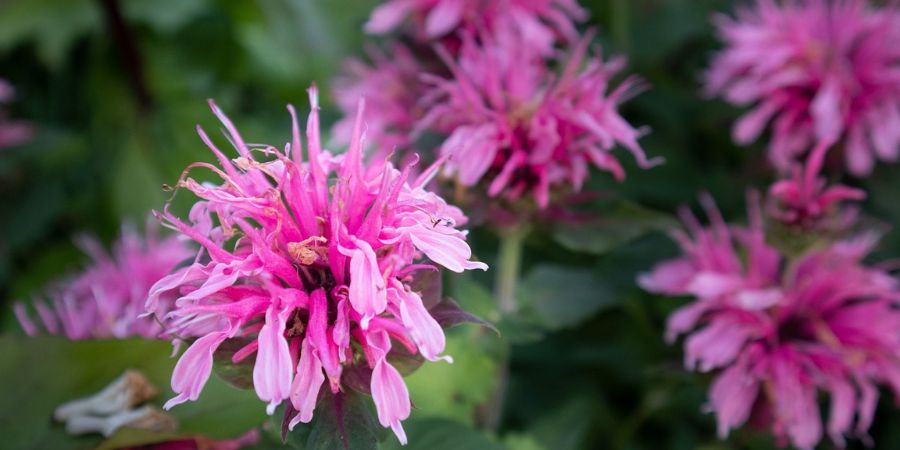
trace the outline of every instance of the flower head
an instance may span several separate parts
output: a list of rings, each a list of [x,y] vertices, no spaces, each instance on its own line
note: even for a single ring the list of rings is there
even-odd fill
[[[25,122],[9,120],[5,111],[0,107],[0,149],[11,147],[22,143],[30,138],[33,132],[31,124]],[[0,106],[11,102],[15,96],[15,91],[11,85],[0,77]]]
[[[22,327],[29,336],[39,334],[42,328],[48,333],[61,335],[74,340],[97,338],[124,338],[137,336],[154,339],[163,337],[164,328],[155,317],[144,317],[144,306],[150,287],[191,256],[193,251],[184,240],[176,237],[159,237],[153,223],[149,221],[145,236],[139,235],[131,226],[124,227],[119,241],[115,244],[111,253],[107,253],[95,238],[84,236],[77,241],[83,251],[91,257],[92,263],[81,272],[51,285],[46,294],[47,300],[35,300],[33,304],[38,313],[39,323],[34,323],[23,303],[14,304],[14,311]],[[173,298],[165,297],[160,300],[159,311],[163,313],[172,307]]]
[[[865,191],[841,185],[828,186],[825,179],[819,176],[827,149],[825,145],[819,145],[809,156],[805,166],[795,166],[792,171],[792,177],[778,181],[770,187],[770,194],[777,202],[772,212],[773,216],[786,224],[798,226],[804,229],[823,228],[831,227],[839,230],[848,228],[856,220],[856,211],[852,209],[837,209],[841,203],[849,201],[859,201],[865,199]],[[837,219],[828,223],[829,218]]]
[[[466,221],[461,211],[422,187],[438,168],[427,169],[416,180],[409,180],[410,165],[400,170],[385,162],[379,171],[365,169],[361,159],[363,103],[359,108],[348,153],[336,156],[320,147],[317,93],[314,87],[309,90],[312,107],[307,126],[307,153],[304,160],[295,112],[289,107],[293,120],[293,137],[283,151],[269,146],[248,146],[230,121],[212,101],[210,105],[225,127],[239,154],[235,160],[225,156],[198,126],[198,132],[220,164],[192,163],[177,185],[199,196],[186,223],[166,210],[162,219],[203,246],[196,262],[157,282],[148,299],[147,308],[155,311],[160,295],[177,292],[176,308],[167,314],[177,335],[198,337],[182,355],[171,379],[176,396],[165,407],[197,398],[211,373],[213,353],[226,339],[237,337],[251,338],[250,344],[233,355],[235,363],[255,353],[253,386],[260,399],[268,403],[269,415],[283,400],[289,400],[297,413],[289,425],[310,421],[323,383],[335,393],[341,390],[344,370],[364,368],[371,376],[370,388],[382,426],[391,427],[402,442],[406,442],[401,423],[410,413],[409,396],[402,378],[386,357],[393,351],[416,353],[429,360],[444,359],[444,333],[410,283],[418,271],[436,270],[439,265],[456,272],[488,267],[472,260],[465,233],[455,228]],[[197,168],[206,168],[222,179],[221,184],[201,183],[188,176]]]
[[[716,415],[720,437],[725,437],[731,429],[740,426],[753,416],[770,420],[773,434],[783,443],[788,441],[799,449],[812,449],[823,437],[823,425],[817,401],[820,392],[831,394],[830,409],[825,429],[833,441],[841,446],[846,435],[864,436],[873,419],[880,384],[888,385],[900,397],[900,313],[897,281],[882,270],[861,262],[876,241],[871,235],[812,249],[792,260],[766,243],[758,206],[751,211],[751,225],[748,229],[727,226],[709,199],[704,200],[713,224],[703,229],[691,215],[686,217],[691,234],[676,234],[685,256],[662,263],[638,280],[649,291],[670,295],[690,295],[695,300],[678,310],[669,318],[667,336],[671,340],[685,333],[685,364],[690,370],[717,371],[709,393],[709,407]]]
[[[470,32],[480,29],[508,28],[520,35],[528,45],[544,54],[550,53],[558,40],[575,40],[577,33],[573,22],[585,20],[587,13],[573,0],[387,0],[373,11],[365,27],[368,32],[376,34],[387,33],[399,27],[410,16],[415,36],[424,41],[437,39],[461,30]]]
[[[644,132],[631,126],[618,112],[618,106],[640,91],[642,85],[636,77],[629,77],[615,88],[611,88],[611,78],[625,66],[623,58],[615,58],[607,62],[587,55],[590,36],[584,37],[567,61],[563,61],[561,74],[551,69],[557,61],[549,61],[537,54],[531,46],[509,33],[480,34],[465,34],[457,59],[442,53],[453,74],[451,79],[428,77],[433,87],[429,95],[430,106],[419,127],[439,132],[447,136],[440,150],[443,157],[448,158],[445,170],[463,186],[484,186],[489,197],[500,197],[511,203],[530,196],[541,209],[549,204],[552,191],[560,190],[565,184],[577,192],[588,178],[590,165],[611,173],[619,181],[626,176],[613,152],[614,146],[622,146],[632,153],[641,167],[649,168],[660,161],[647,159],[637,140]]]
[[[900,40],[900,15],[894,5],[879,10],[868,6],[866,0],[790,0],[780,3],[770,0],[756,0],[754,8],[740,9],[735,20],[721,15],[716,23],[726,47],[714,60],[706,76],[707,93],[723,96],[730,103],[754,107],[734,125],[733,134],[736,143],[747,144],[759,137],[767,123],[772,122],[772,139],[769,147],[770,159],[782,170],[789,169],[793,161],[816,145],[843,142],[846,165],[855,175],[866,175],[871,171],[875,160],[895,161],[900,155],[900,47],[894,44]]]

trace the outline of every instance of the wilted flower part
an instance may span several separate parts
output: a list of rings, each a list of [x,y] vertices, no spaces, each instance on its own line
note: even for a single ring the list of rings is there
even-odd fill
[[[351,141],[357,106],[360,99],[365,98],[367,111],[366,135],[374,150],[367,158],[368,163],[381,164],[393,151],[402,154],[401,159],[411,158],[413,153],[413,128],[424,112],[419,104],[426,87],[419,79],[425,69],[409,48],[399,43],[394,43],[389,53],[371,46],[368,52],[371,65],[362,60],[354,58],[345,63],[345,73],[334,81],[333,97],[343,113],[343,118],[335,124],[332,130],[333,137],[338,144],[345,145]]]
[[[621,146],[633,154],[641,168],[648,168],[662,161],[647,158],[637,141],[644,131],[633,127],[621,117],[617,108],[644,87],[636,77],[629,77],[617,87],[611,88],[610,79],[624,67],[624,58],[614,58],[608,62],[587,55],[590,36],[583,38],[567,61],[560,61],[561,74],[550,69],[557,63],[541,57],[525,42],[507,33],[463,35],[462,46],[456,59],[442,52],[453,74],[451,79],[428,77],[433,87],[429,95],[430,105],[426,116],[419,125],[420,129],[434,130],[447,136],[439,151],[448,161],[444,169],[463,186],[483,185],[489,197],[500,197],[511,202],[530,196],[541,209],[549,204],[551,193],[565,185],[577,192],[588,178],[590,165],[609,172],[619,181],[626,176],[613,152],[614,147]]]
[[[177,237],[160,237],[153,221],[147,223],[145,235],[141,236],[131,226],[125,226],[111,253],[107,253],[94,237],[83,236],[76,241],[84,252],[91,257],[92,263],[81,272],[52,284],[46,291],[43,299],[35,299],[33,305],[38,314],[38,320],[34,321],[24,303],[16,303],[13,310],[27,335],[35,335],[43,332],[62,335],[70,339],[116,338],[141,337],[153,339],[164,338],[165,329],[158,317],[145,317],[144,306],[150,287],[191,256],[194,251],[184,239]],[[158,312],[164,313],[173,307],[174,298],[166,296],[159,300]]]
[[[772,431],[781,444],[788,442],[800,449],[811,449],[822,439],[823,429],[836,444],[843,446],[845,435],[865,438],[876,408],[879,383],[889,386],[900,398],[900,313],[897,281],[883,270],[865,265],[862,261],[878,239],[868,235],[809,250],[800,257],[790,260],[766,244],[758,205],[751,212],[751,225],[748,229],[726,226],[710,201],[706,200],[712,226],[702,229],[693,217],[687,217],[691,235],[680,234],[676,237],[685,253],[681,258],[659,264],[651,273],[640,276],[639,283],[647,290],[668,295],[690,295],[695,300],[675,312],[669,319],[667,335],[670,340],[685,333],[685,364],[691,370],[718,371],[709,393],[709,407],[716,415],[720,438],[755,415],[771,421]],[[824,428],[817,401],[820,392],[830,394],[830,411]]]
[[[862,201],[866,196],[864,191],[841,185],[827,186],[825,179],[819,176],[828,147],[820,144],[810,155],[804,167],[797,166],[793,168],[791,178],[778,181],[771,186],[770,194],[777,202],[773,211],[773,216],[784,223],[807,229],[821,227],[830,214],[836,218],[835,229],[847,229],[856,219],[856,211],[852,209],[837,210],[840,204],[849,201]]]
[[[423,41],[434,40],[457,31],[491,30],[501,28],[512,30],[524,40],[526,44],[543,54],[549,54],[557,41],[573,41],[578,38],[574,22],[586,20],[587,12],[579,6],[576,0],[387,0],[373,11],[365,27],[369,33],[382,34],[397,29],[409,18],[412,23],[414,36]]]
[[[11,102],[15,96],[15,89],[5,80],[0,77],[0,149],[6,148],[18,145],[28,140],[33,135],[33,128],[31,124],[21,121],[17,121],[9,120],[6,111],[1,107]]]
[[[755,140],[771,121],[772,138],[769,148],[771,161],[782,170],[788,170],[793,162],[815,145],[842,142],[847,167],[855,175],[866,175],[871,171],[875,160],[896,161],[900,154],[900,48],[895,43],[900,41],[900,15],[895,5],[876,10],[863,0],[788,0],[780,3],[772,0],[757,0],[753,8],[738,9],[736,20],[722,15],[716,20],[725,48],[714,60],[706,76],[707,93],[721,96],[730,103],[754,107],[734,125],[733,136],[738,144],[747,144]]]
[[[240,156],[232,160],[225,156],[198,126],[198,133],[218,159],[219,166],[202,162],[191,165],[177,185],[199,196],[187,223],[165,210],[161,215],[166,222],[203,246],[196,262],[157,282],[146,304],[152,312],[163,295],[177,295],[176,308],[167,314],[176,336],[199,337],[184,353],[173,371],[172,388],[177,394],[165,407],[197,398],[212,370],[214,352],[227,338],[249,337],[253,341],[233,356],[235,363],[255,353],[253,386],[260,399],[268,403],[269,415],[283,400],[290,400],[297,414],[290,418],[289,426],[311,421],[321,387],[326,384],[334,394],[344,389],[341,378],[347,369],[370,371],[371,390],[382,425],[392,427],[401,441],[406,441],[400,422],[409,415],[409,397],[402,379],[387,358],[393,340],[404,348],[396,349],[436,360],[443,351],[443,333],[420,307],[422,302],[409,285],[418,270],[436,269],[425,259],[454,271],[488,268],[472,260],[465,233],[454,227],[466,222],[462,212],[422,187],[438,168],[430,168],[415,180],[408,179],[412,163],[399,170],[387,161],[377,170],[367,170],[362,162],[362,102],[357,113],[348,153],[336,156],[320,148],[317,90],[310,88],[311,111],[307,126],[307,153],[304,159],[295,112],[289,107],[293,120],[293,137],[283,151],[269,146],[247,145],[232,123],[211,101],[212,111],[220,118]],[[197,168],[208,169],[222,179],[222,184],[200,183],[189,176]]]

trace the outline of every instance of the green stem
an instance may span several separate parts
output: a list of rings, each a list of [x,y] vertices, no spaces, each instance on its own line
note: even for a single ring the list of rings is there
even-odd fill
[[[518,227],[501,235],[497,266],[497,275],[495,279],[495,293],[501,315],[507,315],[515,313],[519,307],[516,295],[516,290],[519,279],[519,274],[521,266],[523,241],[527,233],[526,227]]]
[[[516,313],[518,306],[516,292],[521,267],[523,243],[528,231],[527,227],[518,226],[507,230],[500,234],[500,244],[497,261],[494,268],[496,272],[495,283],[495,296],[501,316],[508,316]],[[486,429],[496,432],[502,420],[504,406],[509,379],[509,368],[511,348],[505,340],[501,345],[496,376],[496,384],[491,395],[484,404],[480,406],[478,411],[479,421]]]

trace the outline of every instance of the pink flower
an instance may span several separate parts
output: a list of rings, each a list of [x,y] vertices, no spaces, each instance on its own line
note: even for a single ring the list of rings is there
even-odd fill
[[[771,186],[770,195],[779,202],[771,212],[776,218],[787,224],[799,226],[806,229],[826,227],[839,230],[848,228],[855,221],[856,211],[852,209],[837,210],[838,205],[846,201],[859,201],[865,198],[865,191],[841,185],[826,186],[826,181],[819,176],[827,149],[826,145],[819,145],[810,155],[805,167],[794,166],[791,178],[778,181]],[[833,215],[834,223],[825,223]]]
[[[224,125],[239,154],[234,160],[225,156],[199,128],[198,133],[217,158],[218,165],[200,162],[192,164],[177,184],[198,196],[187,223],[166,210],[162,219],[204,247],[196,262],[157,282],[146,304],[151,311],[158,308],[158,299],[175,294],[177,307],[166,315],[176,335],[199,337],[180,358],[171,382],[176,395],[166,407],[197,398],[212,370],[212,355],[225,339],[241,336],[255,339],[234,355],[235,362],[256,353],[252,382],[259,398],[267,403],[269,415],[283,400],[290,400],[297,412],[289,426],[311,421],[320,390],[326,379],[333,393],[344,389],[341,378],[347,369],[370,371],[371,390],[381,424],[394,430],[401,442],[406,442],[401,423],[409,414],[409,397],[401,377],[388,360],[392,339],[405,351],[436,360],[444,349],[444,335],[409,284],[417,271],[436,268],[425,259],[454,271],[488,268],[482,263],[472,261],[465,233],[454,227],[466,221],[461,211],[422,187],[438,168],[433,166],[415,180],[408,179],[412,163],[399,170],[386,161],[376,170],[365,170],[361,157],[363,107],[360,103],[347,154],[334,155],[320,148],[317,91],[310,88],[312,108],[307,127],[307,153],[304,159],[295,112],[289,107],[293,120],[293,137],[283,151],[270,146],[247,144],[229,120],[212,101],[209,105]],[[199,183],[189,176],[200,167],[221,178],[221,184]]]
[[[471,32],[480,29],[508,28],[515,31],[531,47],[543,54],[549,54],[558,40],[574,41],[577,35],[573,21],[583,21],[587,16],[586,11],[579,6],[575,0],[387,0],[373,11],[365,27],[369,33],[383,34],[398,28],[409,16],[413,25],[413,33],[421,41],[434,40],[460,30]]]
[[[148,222],[145,237],[139,236],[132,227],[124,227],[120,238],[109,255],[95,238],[82,237],[77,242],[93,262],[81,272],[51,285],[46,294],[47,300],[36,300],[32,303],[38,314],[39,324],[33,322],[24,303],[16,303],[13,310],[27,335],[41,334],[41,327],[49,334],[60,334],[72,340],[99,338],[124,338],[138,336],[151,339],[162,338],[165,331],[155,317],[144,317],[144,306],[150,287],[191,256],[193,252],[183,239],[172,237],[159,238],[153,222]],[[172,307],[173,297],[163,297],[159,303],[159,312],[164,313]]]
[[[690,215],[686,219],[692,235],[678,233],[677,238],[685,254],[681,258],[661,264],[638,280],[645,289],[668,295],[689,295],[695,300],[675,312],[669,319],[667,335],[670,340],[685,333],[685,366],[705,372],[717,371],[709,395],[709,409],[716,414],[720,438],[755,416],[770,420],[773,434],[782,445],[787,442],[801,449],[811,449],[822,439],[823,429],[837,445],[843,445],[845,435],[864,437],[875,412],[878,384],[886,384],[900,398],[900,313],[897,281],[882,270],[861,263],[876,241],[871,235],[812,249],[792,260],[766,244],[758,206],[751,211],[751,225],[748,229],[726,226],[708,197],[704,202],[713,224],[703,229]],[[817,401],[820,392],[830,394],[831,400],[827,423],[823,426]]]
[[[767,123],[772,122],[772,139],[769,146],[770,158],[782,171],[789,169],[792,162],[816,145],[843,142],[844,155],[849,171],[857,175],[866,175],[871,171],[875,160],[896,161],[900,154],[900,48],[893,43],[900,41],[900,16],[894,6],[878,9],[868,6],[864,0],[790,0],[780,3],[770,0],[757,0],[754,8],[739,9],[736,20],[723,16],[717,18],[717,27],[726,47],[714,60],[706,76],[707,93],[723,96],[727,102],[754,107],[734,125],[733,140],[743,145],[754,141],[762,132]]]
[[[333,97],[343,113],[343,118],[333,126],[332,134],[338,144],[350,144],[357,106],[360,99],[365,97],[367,110],[366,135],[375,151],[367,158],[370,163],[381,163],[393,152],[399,152],[405,158],[412,157],[413,138],[412,129],[423,114],[419,102],[424,93],[425,87],[420,81],[420,76],[425,70],[423,66],[406,46],[396,42],[388,54],[374,46],[369,48],[370,65],[360,59],[349,59],[345,65],[345,74],[334,81]]]
[[[444,170],[463,186],[481,186],[490,197],[499,197],[511,203],[530,196],[540,209],[548,206],[552,192],[563,190],[579,190],[588,178],[591,165],[611,173],[620,181],[626,175],[613,153],[614,146],[622,146],[634,155],[640,167],[647,168],[661,161],[647,159],[637,140],[645,132],[634,128],[619,115],[618,106],[641,90],[642,86],[636,77],[628,78],[615,88],[611,88],[610,79],[625,66],[623,58],[615,58],[607,62],[586,55],[591,36],[583,38],[567,61],[546,60],[524,41],[509,33],[498,32],[494,34],[464,35],[458,57],[454,60],[445,52],[441,52],[453,73],[452,79],[427,77],[433,87],[429,95],[430,105],[426,116],[419,125],[420,130],[433,130],[448,136],[440,148],[442,157],[449,158]],[[561,65],[561,74],[550,69]]]
[[[16,146],[30,139],[33,133],[33,127],[28,123],[21,121],[13,121],[8,119],[6,111],[0,108],[0,149]],[[15,96],[15,92],[12,86],[5,80],[0,77],[0,106],[11,102]]]

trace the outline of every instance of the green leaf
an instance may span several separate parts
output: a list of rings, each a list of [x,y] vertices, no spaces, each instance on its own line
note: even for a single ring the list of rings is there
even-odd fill
[[[524,314],[520,313],[507,315],[501,318],[497,325],[498,330],[504,341],[517,345],[527,344],[539,341],[546,335],[547,327],[535,317],[533,309],[529,314]]]
[[[7,0],[0,4],[0,53],[27,42],[34,42],[37,52],[43,63],[54,68],[59,67],[75,40],[90,31],[99,29],[101,25],[101,11],[96,2],[91,0],[44,0],[40,1],[22,0]]]
[[[471,424],[476,406],[484,403],[493,391],[495,384],[497,364],[482,348],[483,343],[476,333],[462,333],[463,329],[458,329],[448,334],[445,354],[453,357],[454,363],[435,362],[427,363],[405,379],[415,406],[414,415],[418,417],[439,417],[456,419]],[[496,341],[494,336],[484,338]]]
[[[442,273],[438,270],[433,270],[423,269],[417,271],[413,274],[412,281],[410,284],[410,288],[419,294],[427,310],[441,302],[443,293]]]
[[[426,360],[419,352],[411,353],[401,344],[395,340],[392,340],[392,346],[391,351],[387,354],[387,359],[390,364],[395,367],[402,376],[406,376],[412,374],[422,366]]]
[[[144,430],[129,428],[119,428],[114,434],[104,441],[97,447],[93,450],[113,450],[132,447],[172,441],[189,439],[192,437],[173,433],[161,433]]]
[[[455,450],[459,449],[472,450],[504,450],[503,446],[491,440],[484,434],[467,425],[447,419],[432,418],[428,419],[412,419],[403,423],[408,439],[408,445],[402,446],[394,439],[389,440],[379,446],[379,450]]]
[[[540,444],[533,436],[526,434],[512,432],[514,433],[508,433],[503,436],[503,442],[505,447],[510,450],[547,450],[547,448]]]
[[[573,326],[589,318],[602,309],[615,305],[620,301],[614,290],[604,282],[601,274],[589,269],[546,264],[537,266],[529,272],[522,283],[521,296],[523,305],[533,313],[535,319],[549,329],[555,330]]]
[[[491,321],[496,321],[500,319],[500,315],[497,309],[496,301],[490,291],[480,283],[470,274],[450,277],[452,289],[450,296],[458,302],[461,308],[479,317],[485,318]]]
[[[596,412],[596,406],[590,396],[578,395],[569,400],[560,407],[549,412],[536,421],[531,431],[539,443],[555,450],[573,450],[584,448],[584,441],[590,431],[591,420]]]
[[[350,391],[333,394],[327,389],[323,389],[324,394],[317,405],[314,419],[309,426],[309,435],[305,448],[307,450],[357,450],[376,449],[380,429],[370,405],[370,400],[361,394]]]
[[[668,215],[654,211],[633,203],[622,201],[612,206],[611,210],[596,213],[602,217],[586,221],[559,225],[553,232],[554,239],[565,248],[571,251],[598,254],[603,254],[637,239],[651,232],[663,231],[675,226],[674,220]]]
[[[143,372],[162,392],[149,403],[158,407],[174,394],[169,388],[169,380],[176,360],[171,357],[171,346],[168,342],[136,340],[82,341],[75,342],[56,337],[24,338],[0,336],[0,352],[5,356],[0,363],[0,371],[8,381],[0,387],[0,432],[4,437],[4,445],[15,449],[90,448],[102,443],[100,435],[69,436],[62,425],[51,420],[53,410],[64,402],[90,395],[98,391],[130,368]],[[203,435],[217,439],[235,437],[265,421],[264,405],[253,392],[234,389],[215,377],[210,377],[198,401],[179,405],[168,412],[179,424],[178,434]]]
[[[166,196],[161,187],[163,183],[161,178],[147,157],[147,153],[152,151],[148,143],[137,138],[128,143],[121,155],[111,180],[110,193],[118,217],[130,218],[136,221],[142,221],[151,209],[159,209],[164,205]]]
[[[149,25],[156,30],[163,33],[173,33],[209,9],[209,0],[193,0],[189,1],[179,0],[156,0],[152,2],[141,0],[126,0],[122,2],[123,15],[131,21],[145,23]]]
[[[456,301],[450,298],[447,298],[442,301],[430,309],[429,312],[432,316],[442,328],[451,328],[462,324],[471,323],[480,325],[490,329],[499,335],[499,330],[492,324],[462,309]]]
[[[253,379],[252,374],[255,361],[255,355],[246,357],[240,362],[236,364],[231,360],[234,354],[256,339],[250,338],[234,338],[225,340],[219,347],[214,354],[214,369],[217,376],[227,383],[240,389],[253,389]]]

